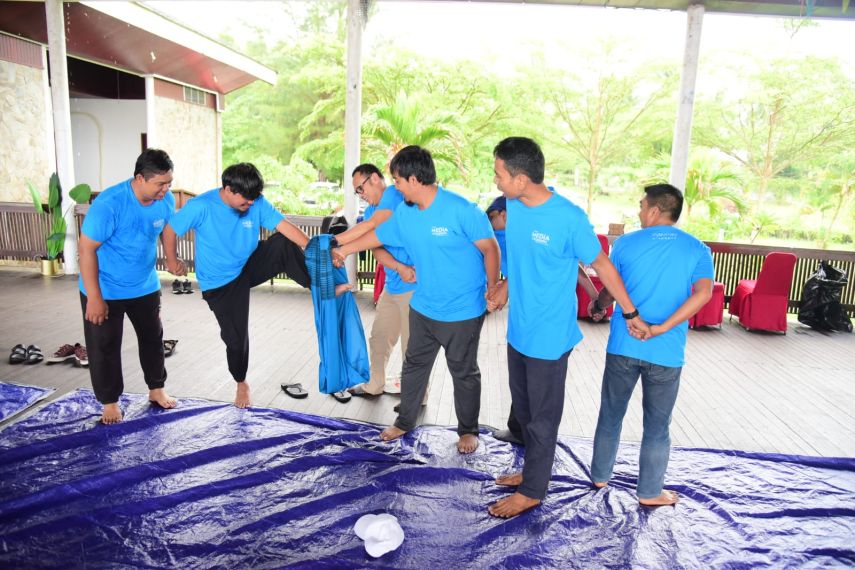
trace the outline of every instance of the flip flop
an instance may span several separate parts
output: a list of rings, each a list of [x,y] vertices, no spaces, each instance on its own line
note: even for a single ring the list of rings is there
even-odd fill
[[[295,383],[289,384],[283,383],[280,388],[288,395],[293,398],[298,399],[303,399],[308,397],[309,393],[304,389],[300,383]]]
[[[12,349],[9,358],[9,364],[19,364],[27,360],[27,349],[21,344],[16,344]]]
[[[164,356],[168,357],[174,354],[178,340],[167,339],[169,340],[163,340]]]
[[[352,396],[365,398],[370,399],[374,399],[378,397],[383,394],[373,394],[366,391],[360,386],[356,386],[347,390]]]
[[[44,356],[41,350],[38,346],[34,345],[29,345],[26,350],[26,354],[27,354],[25,363],[29,365],[38,363],[44,360]]]
[[[340,403],[346,403],[350,401],[352,397],[350,393],[346,390],[343,390],[329,394]]]

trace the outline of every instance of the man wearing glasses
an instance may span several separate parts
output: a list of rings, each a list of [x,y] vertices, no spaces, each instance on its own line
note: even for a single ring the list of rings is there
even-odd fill
[[[375,397],[384,393],[386,385],[386,367],[393,348],[400,338],[403,361],[409,337],[409,303],[416,286],[416,279],[412,261],[404,247],[374,247],[373,253],[378,262],[384,266],[386,271],[385,287],[377,303],[375,318],[369,338],[370,356],[370,382],[348,389],[354,396]],[[373,230],[389,219],[395,209],[405,199],[394,185],[387,186],[380,170],[374,164],[366,163],[356,167],[351,175],[355,193],[369,204],[365,211],[364,221],[335,237],[339,245],[344,245]]]

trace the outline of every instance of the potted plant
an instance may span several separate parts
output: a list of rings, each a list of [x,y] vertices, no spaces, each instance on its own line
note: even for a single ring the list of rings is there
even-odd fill
[[[42,258],[42,275],[54,275],[59,273],[59,265],[58,256],[63,252],[67,226],[65,219],[65,213],[62,209],[62,193],[58,174],[54,173],[50,176],[47,207],[43,207],[41,197],[31,182],[27,181],[36,212],[40,214],[47,213],[50,219],[50,223],[45,232],[46,257]],[[79,184],[70,191],[69,196],[78,204],[87,203],[91,195],[91,188],[86,184]]]

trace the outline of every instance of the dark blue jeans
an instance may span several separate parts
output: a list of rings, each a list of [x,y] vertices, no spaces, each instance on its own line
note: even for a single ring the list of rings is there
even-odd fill
[[[640,451],[637,496],[642,499],[655,498],[661,494],[670,453],[670,438],[669,427],[678,392],[682,367],[665,367],[641,360],[613,354],[607,354],[602,386],[600,411],[595,436],[591,471],[593,482],[606,482],[611,478],[619,444],[622,424],[631,396],[639,377],[642,381],[643,433]]]

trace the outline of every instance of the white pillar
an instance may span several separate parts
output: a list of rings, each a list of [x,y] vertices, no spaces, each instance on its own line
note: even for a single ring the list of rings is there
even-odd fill
[[[704,7],[700,5],[690,5],[687,11],[687,26],[678,107],[677,117],[674,129],[671,157],[670,183],[679,189],[684,190],[688,166],[688,159],[691,136],[694,96],[698,64]]]
[[[79,270],[77,254],[77,230],[73,202],[68,193],[75,185],[70,107],[68,81],[64,10],[63,2],[59,0],[46,0],[45,5],[50,67],[53,126],[57,173],[63,190],[63,209],[67,210],[65,217],[67,227],[64,248],[65,270],[66,274],[77,274]]]
[[[155,79],[153,75],[144,75],[145,89],[146,126],[146,139],[148,148],[159,148],[159,143],[157,140],[155,106]]]
[[[358,214],[358,199],[353,190],[351,172],[360,164],[362,84],[362,63],[361,59],[362,31],[367,21],[369,0],[348,0],[347,25],[346,101],[345,116],[345,156],[342,186],[344,193],[344,214],[350,226],[354,224]],[[350,256],[346,263],[350,284],[356,286],[356,256]]]

